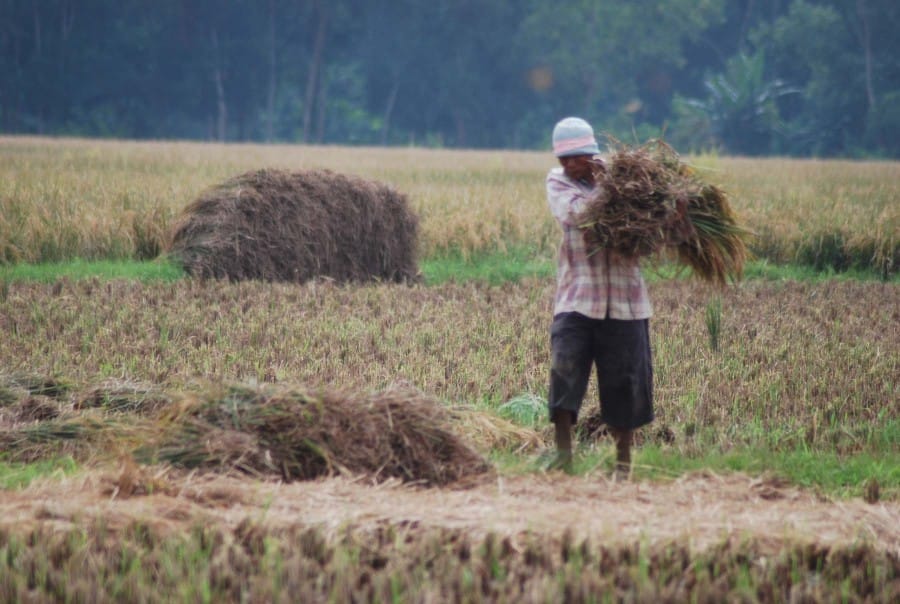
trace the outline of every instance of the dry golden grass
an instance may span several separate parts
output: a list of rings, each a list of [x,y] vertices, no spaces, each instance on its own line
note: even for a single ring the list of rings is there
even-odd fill
[[[176,214],[205,189],[245,171],[263,168],[299,169],[326,168],[386,182],[406,194],[422,219],[422,252],[427,257],[454,249],[465,254],[522,246],[540,253],[551,254],[558,242],[558,229],[546,207],[543,178],[555,161],[549,152],[427,150],[412,148],[314,147],[290,145],[226,145],[195,143],[132,142],[0,137],[0,263],[49,261],[75,257],[102,258],[153,257]],[[724,187],[741,219],[760,236],[750,247],[760,256],[779,262],[797,261],[835,267],[857,264],[895,273],[900,261],[900,162],[864,162],[700,157],[686,159],[701,169],[704,180]]]
[[[16,138],[0,138],[0,262],[53,260],[73,258],[133,257],[139,238],[136,232],[166,232],[176,214],[205,189],[243,172],[266,167],[286,169],[326,168],[382,181],[409,195],[413,207],[423,218],[422,238],[426,254],[450,248],[471,252],[522,241],[532,242],[536,226],[542,244],[556,237],[542,203],[542,180],[547,158],[540,154],[339,147],[322,147],[118,142]]]
[[[780,263],[800,262],[820,267],[844,268],[858,262],[894,274],[900,267],[900,162],[728,158],[730,159],[697,160],[713,169],[722,187],[734,193],[735,205],[758,236],[752,248],[758,255]]]

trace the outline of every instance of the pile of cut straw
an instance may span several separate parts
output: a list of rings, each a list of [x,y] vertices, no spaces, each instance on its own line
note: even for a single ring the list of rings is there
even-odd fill
[[[281,387],[264,389],[231,385],[224,392],[210,391],[195,399],[188,399],[163,414],[170,424],[159,442],[150,444],[140,454],[186,468],[231,469],[254,475],[277,474],[287,481],[311,479],[330,474],[365,475],[379,481],[392,478],[429,485],[443,485],[488,472],[490,465],[451,430],[449,415],[439,402],[417,391],[391,390],[369,395],[349,392],[309,391]]]
[[[745,241],[751,232],[739,224],[723,190],[701,180],[670,146],[658,139],[637,147],[618,144],[606,162],[595,168],[596,192],[578,219],[591,253],[607,248],[627,257],[643,257],[673,250],[678,260],[689,267],[702,279],[721,285],[740,278],[748,254]]]

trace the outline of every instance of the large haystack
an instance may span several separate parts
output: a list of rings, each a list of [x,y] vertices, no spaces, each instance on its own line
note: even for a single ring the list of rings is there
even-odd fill
[[[417,279],[416,251],[419,219],[409,206],[406,196],[383,184],[325,170],[292,172],[266,169],[240,175],[208,190],[186,208],[174,227],[168,253],[192,275],[203,278],[226,278],[234,281],[250,279],[301,282],[317,277],[324,277],[342,281],[408,281]]]

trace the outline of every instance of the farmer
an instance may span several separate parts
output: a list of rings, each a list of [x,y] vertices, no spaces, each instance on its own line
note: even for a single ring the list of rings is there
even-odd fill
[[[552,135],[553,150],[561,166],[551,169],[546,179],[548,204],[562,231],[557,268],[557,285],[551,330],[551,370],[549,400],[550,421],[555,425],[556,456],[550,467],[569,470],[572,462],[572,433],[589,381],[592,365],[597,368],[601,417],[615,440],[617,454],[615,475],[617,479],[626,479],[630,473],[633,430],[653,420],[651,355],[648,320],[652,312],[647,290],[636,259],[628,259],[606,248],[588,255],[583,232],[577,225],[577,217],[586,202],[595,192],[594,170],[603,170],[603,165],[592,127],[583,119],[570,117],[557,122]]]

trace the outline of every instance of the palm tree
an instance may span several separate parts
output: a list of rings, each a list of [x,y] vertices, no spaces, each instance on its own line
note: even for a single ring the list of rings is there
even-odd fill
[[[774,152],[779,136],[784,130],[778,107],[778,100],[787,95],[800,92],[778,79],[766,80],[764,52],[758,51],[751,55],[741,53],[727,61],[724,72],[706,78],[704,82],[708,95],[706,99],[677,99],[675,110],[683,129],[690,129],[695,141],[704,138],[731,153],[756,155]]]

